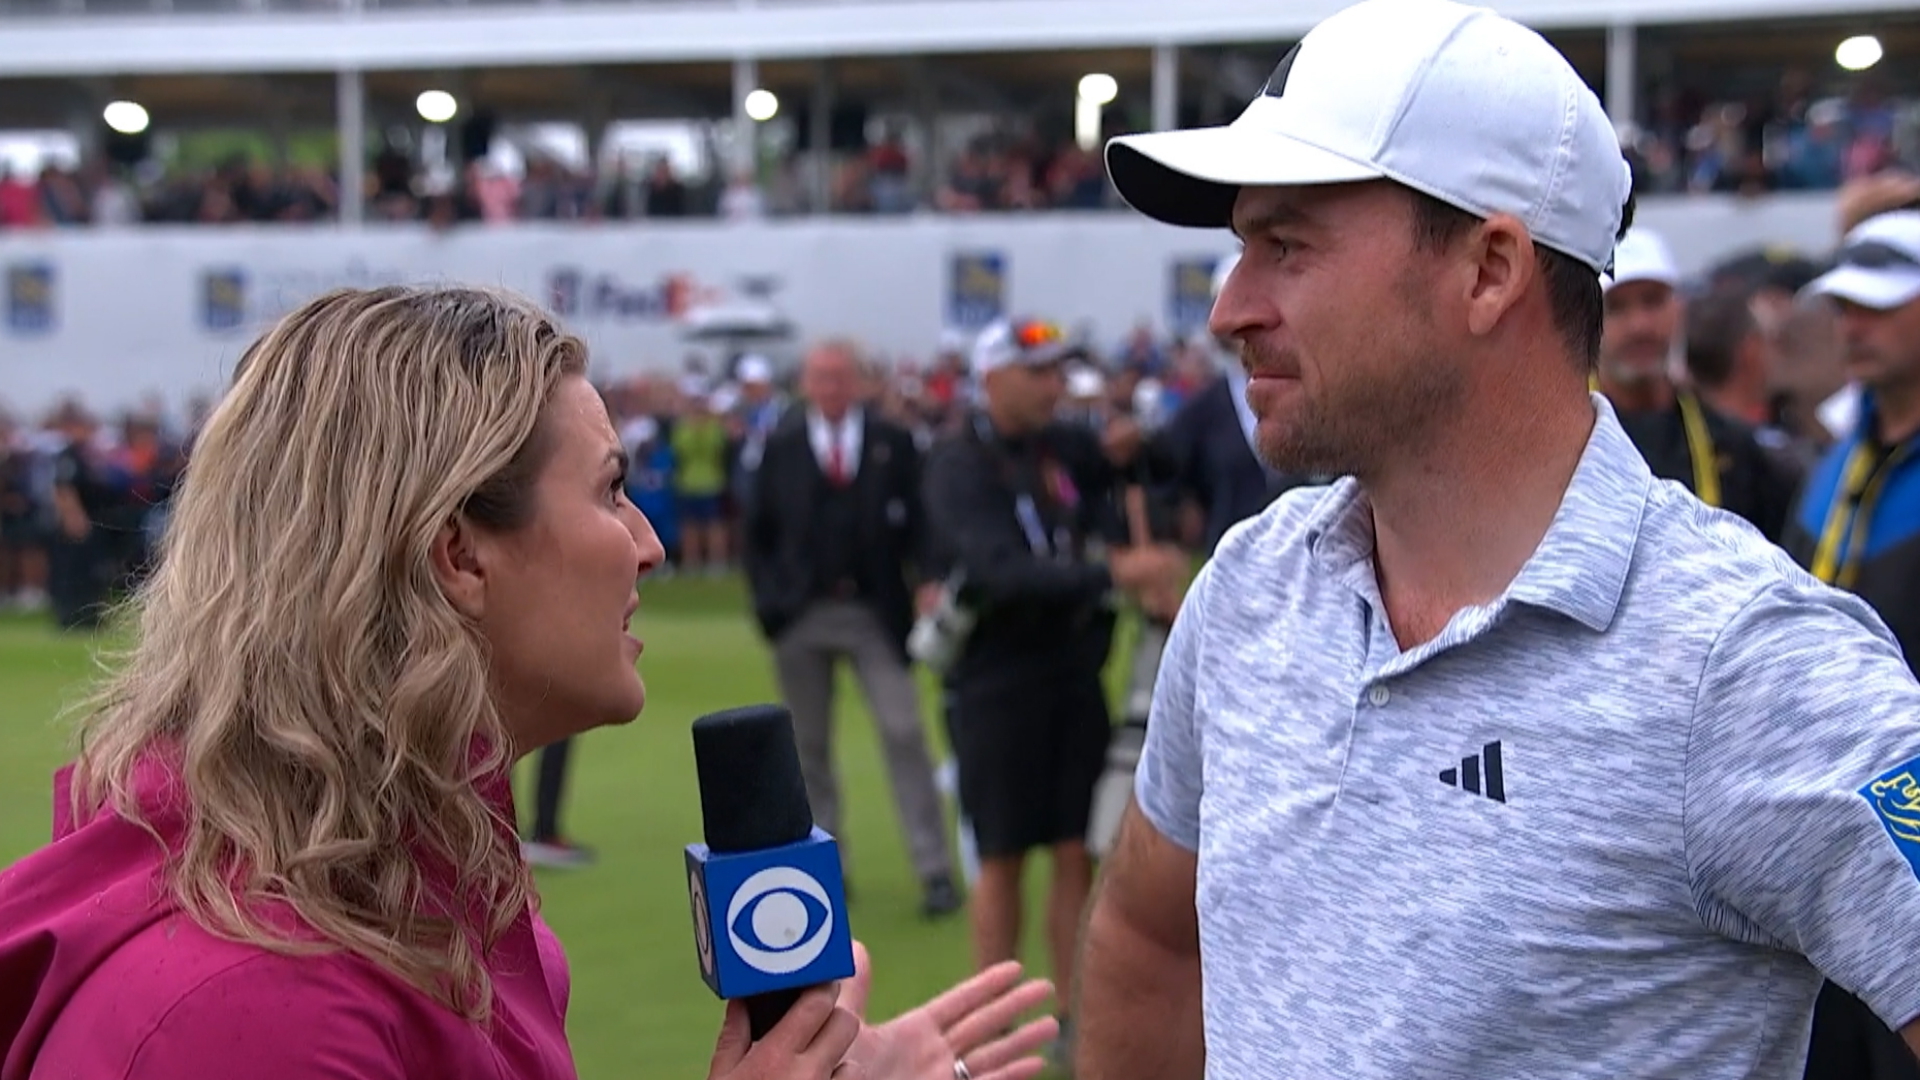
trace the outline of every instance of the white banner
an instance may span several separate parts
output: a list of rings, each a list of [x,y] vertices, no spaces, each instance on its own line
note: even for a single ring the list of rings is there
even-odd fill
[[[0,405],[35,412],[72,393],[99,409],[124,408],[154,394],[175,405],[196,393],[217,393],[238,356],[265,325],[293,306],[332,286],[426,281],[483,284],[520,290],[553,308],[592,345],[596,378],[646,370],[676,370],[689,351],[686,316],[700,307],[754,299],[781,311],[804,337],[851,334],[885,357],[925,358],[946,328],[972,329],[999,313],[1030,314],[1089,329],[1098,343],[1116,344],[1137,325],[1188,332],[1204,322],[1211,262],[1236,246],[1228,233],[1163,227],[1130,214],[1047,215],[966,218],[820,219],[738,225],[712,221],[583,226],[470,227],[438,235],[416,228],[183,227],[0,234],[0,268],[6,279],[4,323],[0,323]],[[1833,244],[1831,198],[1774,198],[1759,202],[1692,198],[1643,207],[1639,219],[1665,234],[1688,272],[1761,243],[1785,243],[1818,255]]]

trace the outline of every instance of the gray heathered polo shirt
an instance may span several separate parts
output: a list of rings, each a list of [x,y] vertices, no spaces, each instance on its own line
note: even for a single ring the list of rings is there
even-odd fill
[[[1538,550],[1499,601],[1460,612],[1434,641],[1402,653],[1386,624],[1373,571],[1370,510],[1355,482],[1293,492],[1227,535],[1191,590],[1164,657],[1136,788],[1148,820],[1198,857],[1208,1076],[1217,1080],[1544,1080],[1657,1077],[1800,1080],[1820,972],[1856,993],[1895,1027],[1920,1012],[1920,691],[1883,623],[1858,599],[1820,585],[1744,523],[1653,477],[1598,395],[1598,422],[1561,508]]]

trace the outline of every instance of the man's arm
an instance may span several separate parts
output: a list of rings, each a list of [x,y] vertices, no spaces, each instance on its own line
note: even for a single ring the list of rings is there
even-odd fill
[[[1148,822],[1136,803],[1129,803],[1114,850],[1104,868],[1084,929],[1076,979],[1078,999],[1072,1013],[1078,1023],[1076,1077],[1086,1080],[1202,1080],[1205,1058],[1201,997],[1201,970],[1195,896],[1197,861],[1195,855],[1170,841]]]
[[[1915,1044],[1914,1022],[1920,1017],[1920,942],[1920,690],[1895,641],[1875,614],[1857,598],[1798,577],[1766,586],[1729,622],[1710,651],[1699,687],[1686,767],[1685,844],[1697,909],[1708,927],[1740,941],[1798,952],[1831,981],[1861,999],[1890,1029],[1902,1031]]]
[[[776,559],[780,540],[781,525],[778,502],[782,494],[774,478],[780,467],[778,459],[787,448],[770,436],[759,466],[749,474],[748,482],[752,489],[746,502],[741,560],[755,612],[764,632],[773,633],[767,621],[778,598]]]
[[[1204,1072],[1200,953],[1196,895],[1202,755],[1196,689],[1202,652],[1203,625],[1217,563],[1209,563],[1195,580],[1190,599],[1175,618],[1156,679],[1146,741],[1135,779],[1136,791],[1088,915],[1075,982],[1078,1058],[1075,1075],[1083,1080],[1200,1080]]]

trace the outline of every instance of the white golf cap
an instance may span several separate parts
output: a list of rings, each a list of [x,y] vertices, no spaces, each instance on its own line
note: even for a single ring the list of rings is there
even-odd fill
[[[1900,210],[1872,216],[1849,232],[1836,255],[1834,268],[1807,285],[1806,293],[1828,296],[1876,310],[1890,310],[1920,299],[1920,210]]]
[[[1622,237],[1617,245],[1613,272],[1601,277],[1603,289],[1610,290],[1618,285],[1639,281],[1655,282],[1672,287],[1679,286],[1681,275],[1668,246],[1660,236],[1646,229],[1632,228]]]
[[[772,379],[772,364],[764,357],[750,353],[739,360],[737,374],[740,383],[770,383]]]
[[[1365,0],[1324,20],[1282,59],[1261,93],[1229,126],[1122,136],[1108,143],[1108,171],[1120,195],[1138,211],[1165,223],[1193,227],[1226,228],[1240,187],[1310,185],[1389,179],[1480,217],[1507,212],[1525,223],[1535,240],[1604,272],[1608,267],[1631,188],[1631,173],[1602,104],[1560,53],[1536,33],[1489,10],[1442,0]]]
[[[1101,372],[1090,367],[1076,366],[1068,372],[1066,387],[1067,395],[1075,399],[1093,399],[1105,394],[1105,379]]]

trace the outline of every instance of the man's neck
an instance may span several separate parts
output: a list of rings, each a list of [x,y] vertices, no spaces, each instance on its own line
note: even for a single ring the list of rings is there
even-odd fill
[[[1597,420],[1590,400],[1565,385],[1526,396],[1544,406],[1522,409],[1508,404],[1475,409],[1452,426],[1449,436],[1415,453],[1388,474],[1363,480],[1372,506],[1375,531],[1375,570],[1389,619],[1403,650],[1434,638],[1459,609],[1493,600],[1506,590],[1536,549],[1558,511]]]
[[[1668,379],[1658,376],[1643,377],[1629,381],[1616,381],[1602,374],[1599,379],[1600,389],[1619,412],[1648,412],[1663,411],[1673,406],[1674,388]]]
[[[1883,446],[1894,446],[1900,444],[1920,433],[1920,382],[1914,382],[1873,388],[1875,436]]]
[[[997,435],[1009,439],[1017,439],[1029,434],[1028,430],[1013,417],[1009,416],[1006,410],[995,408],[993,402],[989,401],[984,411]]]

